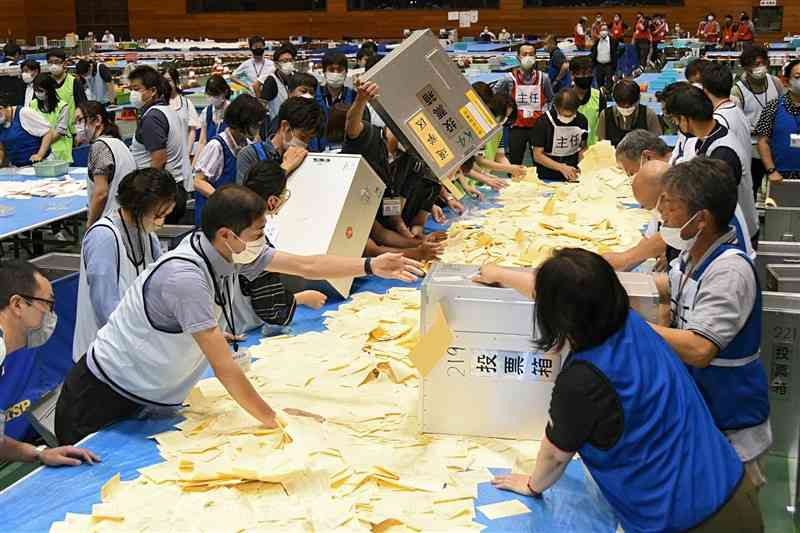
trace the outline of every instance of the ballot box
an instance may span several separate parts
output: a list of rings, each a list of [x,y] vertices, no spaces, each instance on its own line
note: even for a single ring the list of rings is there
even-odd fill
[[[289,197],[276,216],[268,216],[265,231],[270,242],[277,250],[304,255],[327,254],[349,257],[362,257],[385,187],[382,181],[363,158],[357,155],[309,154],[301,166],[289,177],[287,185]],[[349,296],[353,278],[342,278],[325,280],[343,297]]]
[[[430,30],[417,30],[399,46],[361,77],[362,80],[376,82],[381,89],[371,105],[405,146],[413,148],[438,178],[446,177],[459,168],[463,162],[478,151],[486,141],[502,128]]]
[[[800,265],[800,242],[770,241],[760,241],[758,247],[758,251],[755,262],[759,283],[762,288],[766,290],[768,280],[767,271],[767,265]]]
[[[421,381],[420,416],[423,433],[432,433],[540,440],[544,434],[552,390],[563,361],[559,354],[544,353],[533,344],[538,335],[534,317],[534,302],[511,289],[488,287],[470,281],[478,273],[479,267],[436,263],[423,283],[421,327],[423,335],[431,328],[440,306],[453,333],[453,341],[436,365]],[[656,320],[658,311],[658,292],[652,276],[638,273],[617,273],[630,296],[632,307],[649,320]]]
[[[800,293],[800,265],[777,265],[771,264],[767,266],[767,281],[766,290],[773,292],[792,293]]]
[[[787,241],[800,242],[800,180],[785,180],[781,182],[769,184],[768,196],[775,202],[776,207],[766,206],[764,212],[764,223],[761,238],[768,241]]]

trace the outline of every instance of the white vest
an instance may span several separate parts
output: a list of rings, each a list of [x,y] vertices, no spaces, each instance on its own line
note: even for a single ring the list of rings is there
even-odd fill
[[[753,153],[753,147],[752,138],[750,134],[750,126],[747,118],[741,109],[731,100],[720,105],[714,112],[714,117],[717,121],[728,129],[730,134],[733,135],[740,144],[743,151],[741,153],[744,159],[746,153]]]
[[[100,219],[88,230],[87,234],[99,227],[104,227],[109,229],[114,233],[116,245],[117,263],[117,275],[120,301],[124,296],[125,292],[135,281],[139,273],[154,261],[153,254],[153,240],[150,234],[140,233],[138,229],[129,227],[129,231],[135,231],[131,238],[139,239],[144,248],[144,265],[137,267],[132,260],[124,241],[127,237],[120,230],[119,225],[122,221],[116,212],[110,216],[106,216]],[[87,351],[100,329],[91,301],[90,290],[87,277],[85,260],[82,252],[81,256],[75,332],[73,344],[73,359],[76,363]]]
[[[176,183],[182,183],[186,180],[192,183],[190,165],[187,151],[186,130],[177,114],[170,106],[157,105],[149,108],[143,116],[147,115],[151,110],[156,109],[162,112],[167,118],[169,126],[167,145],[167,156],[165,168],[175,179]],[[143,144],[137,141],[135,134],[130,147],[138,169],[149,168],[152,164],[152,157]]]
[[[100,216],[104,216],[110,213],[115,213],[119,208],[117,196],[119,184],[124,177],[137,169],[136,161],[128,148],[123,141],[112,137],[101,137],[94,142],[102,142],[109,148],[112,153],[115,171],[113,176],[107,177],[110,179],[108,195],[105,207]],[[93,180],[89,179],[87,183],[88,198],[93,198],[96,189],[96,186]]]
[[[281,80],[277,76],[275,72],[269,74],[266,79],[273,78],[277,87],[277,94],[275,98],[267,103],[268,105],[270,120],[274,120],[278,115],[280,106],[289,98],[287,88]]]
[[[265,324],[263,320],[257,316],[252,306],[250,297],[246,296],[242,293],[240,284],[237,275],[232,294],[232,299],[234,323],[237,335],[241,335],[253,329],[262,327]],[[224,317],[220,317],[219,323],[222,330],[229,331],[230,329]]]
[[[204,260],[192,247],[192,242],[199,248],[200,234],[194,233],[182,241],[178,247],[164,255],[139,276],[111,316],[106,326],[101,329],[89,350],[89,356],[100,374],[98,377],[106,382],[119,393],[142,404],[171,407],[180,406],[208,368],[208,361],[191,334],[182,332],[168,332],[157,329],[151,324],[146,312],[143,290],[144,284],[157,269],[167,261],[189,261],[198,266],[204,274],[209,287],[215,287],[215,281]],[[218,321],[223,309],[216,303],[215,312]]]
[[[545,115],[551,123],[554,129],[552,151],[547,153],[548,156],[563,157],[571,156],[578,153],[582,147],[582,137],[586,130],[576,126],[565,126],[557,124],[551,115],[556,111],[552,110],[545,113]]]
[[[767,88],[766,92],[759,95],[754,94],[741,79],[737,84],[744,100],[742,104],[743,111],[749,122],[751,131],[755,128],[760,118],[762,112],[768,102],[779,97],[780,95],[774,79],[771,75],[767,75]]]

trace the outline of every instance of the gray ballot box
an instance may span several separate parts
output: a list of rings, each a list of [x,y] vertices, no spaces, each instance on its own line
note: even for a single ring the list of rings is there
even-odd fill
[[[785,241],[800,242],[800,180],[784,180],[783,182],[769,183],[768,196],[774,200],[778,207],[764,207],[764,226],[761,232],[761,239],[767,241]]]
[[[800,242],[764,241],[760,241],[758,247],[758,251],[755,262],[759,283],[763,290],[772,290],[766,288],[768,281],[767,267],[770,265],[796,265],[800,266]]]
[[[534,302],[511,289],[488,287],[470,281],[478,273],[479,267],[436,263],[422,284],[421,330],[424,335],[433,324],[437,306],[441,305],[454,337],[452,345],[421,383],[420,398],[420,412],[422,432],[430,433],[541,440],[544,434],[552,390],[562,364],[560,354],[544,353],[536,348],[533,342],[537,335],[534,319]],[[632,307],[649,320],[656,320],[658,312],[658,294],[652,275],[633,273],[618,273],[630,296]]]
[[[431,31],[427,29],[416,31],[385,58],[363,75],[359,79],[377,83],[381,89],[371,105],[405,146],[413,148],[438,178],[446,177],[459,168],[462,163],[477,152],[485,142],[502,128]]]

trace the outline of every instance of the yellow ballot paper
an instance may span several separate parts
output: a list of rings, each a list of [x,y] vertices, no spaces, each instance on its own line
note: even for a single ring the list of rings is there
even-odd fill
[[[410,353],[409,357],[419,371],[421,376],[424,377],[432,370],[450,346],[453,340],[453,333],[448,324],[441,305],[436,305],[434,321],[431,328],[425,335],[421,337],[418,343]]]
[[[480,506],[476,508],[490,520],[494,520],[532,512],[525,504],[518,500],[515,499],[502,502]]]

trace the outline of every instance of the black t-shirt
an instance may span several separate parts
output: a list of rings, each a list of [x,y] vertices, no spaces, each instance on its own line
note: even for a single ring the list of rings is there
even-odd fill
[[[734,144],[735,140],[726,127],[718,123],[717,126],[708,137],[702,140],[698,140],[696,146],[696,155],[703,155],[726,162],[730,168],[737,185],[741,182],[743,167],[742,162],[736,151],[728,146],[718,146],[710,153],[707,152],[709,147],[715,142],[726,137],[730,144]]]
[[[587,443],[599,449],[607,450],[613,447],[622,435],[624,430],[624,412],[617,393],[607,378],[597,367],[586,361],[580,361],[570,364],[568,363],[558,376],[552,393],[549,412],[550,422],[546,429],[547,438],[559,449],[566,452],[576,452]]]
[[[571,155],[558,157],[552,155],[554,143],[575,144],[585,148],[588,136],[588,122],[585,116],[578,112],[571,124],[564,123],[559,120],[555,111],[550,109],[546,115],[542,115],[536,123],[533,129],[533,147],[544,147],[544,152],[553,160],[572,166],[578,167],[580,149]],[[572,127],[578,127],[584,130],[580,139],[568,138],[555,139],[555,128],[547,115],[551,116],[557,126]],[[541,165],[536,164],[539,179],[558,180],[565,180],[561,173]]]
[[[387,187],[387,194],[389,193],[389,189],[393,189],[388,159],[388,151],[384,140],[381,133],[381,129],[371,124],[365,122],[364,127],[360,135],[355,139],[351,139],[346,136],[343,144],[342,153],[359,155],[363,156],[371,167]]]

